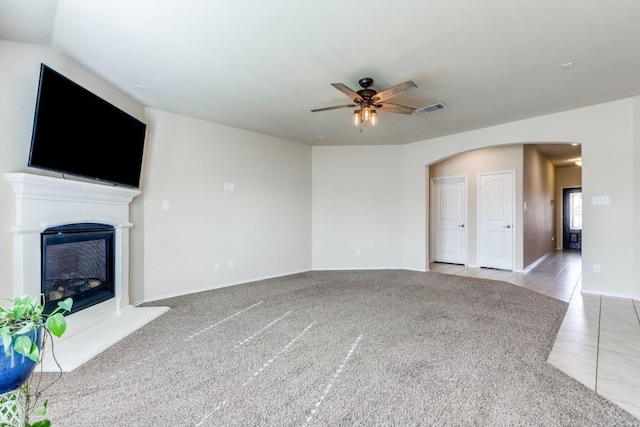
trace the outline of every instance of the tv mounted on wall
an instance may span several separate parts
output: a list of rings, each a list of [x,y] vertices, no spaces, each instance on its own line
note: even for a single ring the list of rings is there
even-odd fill
[[[112,184],[138,188],[140,183],[146,124],[128,114],[44,64],[41,64],[38,92],[28,166],[97,180]]]

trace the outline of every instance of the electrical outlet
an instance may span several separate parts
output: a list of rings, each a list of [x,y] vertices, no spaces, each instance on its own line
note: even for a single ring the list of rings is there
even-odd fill
[[[599,273],[601,272],[601,268],[600,264],[594,264],[593,263],[592,270],[595,273]]]
[[[220,265],[219,263],[215,263],[214,265],[214,269],[215,271],[219,271],[220,269]]]
[[[361,251],[358,249],[355,250],[355,255],[358,256],[362,255],[361,254]]]
[[[229,269],[233,269],[234,267],[234,262],[235,261],[232,260],[228,261],[228,267]]]

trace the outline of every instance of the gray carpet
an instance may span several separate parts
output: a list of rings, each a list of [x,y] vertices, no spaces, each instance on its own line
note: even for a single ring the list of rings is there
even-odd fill
[[[347,272],[311,272],[215,290],[146,304],[171,306],[170,311],[64,377],[49,390],[49,416],[55,426],[451,426],[639,426],[640,421],[546,362],[560,323],[567,308],[565,303],[504,282],[408,271],[355,271]]]

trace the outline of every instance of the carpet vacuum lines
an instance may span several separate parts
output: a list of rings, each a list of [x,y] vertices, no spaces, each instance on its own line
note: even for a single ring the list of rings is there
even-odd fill
[[[213,328],[218,326],[235,317],[263,303],[265,301],[260,301],[244,309],[239,311],[234,314],[215,323],[199,331],[184,339],[185,342]]]
[[[232,348],[231,351],[234,351],[238,348],[247,343],[253,339],[257,336],[269,329],[272,326],[290,314],[293,311],[288,311],[283,315],[268,324],[261,329],[257,332],[239,343]]]
[[[360,334],[352,345],[345,358],[343,362],[336,371],[325,388],[325,389],[319,400],[315,404],[313,408],[311,409],[310,414],[304,422],[303,427],[306,427],[313,419],[316,413],[320,407],[322,403],[330,392],[333,385],[339,376],[343,371],[354,352],[359,342],[363,338]]]
[[[286,345],[276,353],[277,354],[263,364],[260,368],[255,371],[251,377],[250,377],[240,385],[240,388],[247,386],[280,357],[284,353],[288,350],[317,323],[315,321],[310,324],[299,334]],[[208,413],[194,426],[198,427],[204,425],[208,419],[225,405],[229,399],[225,399],[216,406],[212,411]]]
[[[203,333],[221,325],[226,322],[262,304],[265,301],[260,301],[235,313],[205,328],[198,331],[183,339],[184,343],[194,338]],[[154,353],[139,361],[134,363],[130,366],[114,373],[109,377],[112,379],[116,378],[121,375],[129,371],[133,368],[147,363],[161,355],[172,349],[172,347],[168,346],[161,350]]]
[[[307,326],[301,333],[292,340],[284,347],[272,358],[263,364],[263,366],[258,369],[255,373],[240,386],[244,387],[247,385],[257,377],[270,365],[276,360],[280,357],[280,355],[290,348],[296,342],[313,327],[316,322],[313,322]]]

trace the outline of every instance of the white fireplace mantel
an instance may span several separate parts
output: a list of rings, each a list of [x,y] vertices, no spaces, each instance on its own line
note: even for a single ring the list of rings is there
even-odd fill
[[[112,225],[115,229],[115,273],[114,277],[115,297],[67,316],[68,328],[61,340],[55,344],[56,356],[65,371],[73,369],[166,311],[166,307],[134,308],[129,304],[129,229],[133,226],[129,221],[129,205],[136,196],[140,194],[140,190],[24,173],[6,173],[5,177],[12,187],[16,198],[16,223],[12,230],[14,237],[14,296],[28,295],[33,299],[41,293],[41,233],[48,228],[60,225],[91,222]],[[43,363],[45,370],[58,370],[46,357]]]

